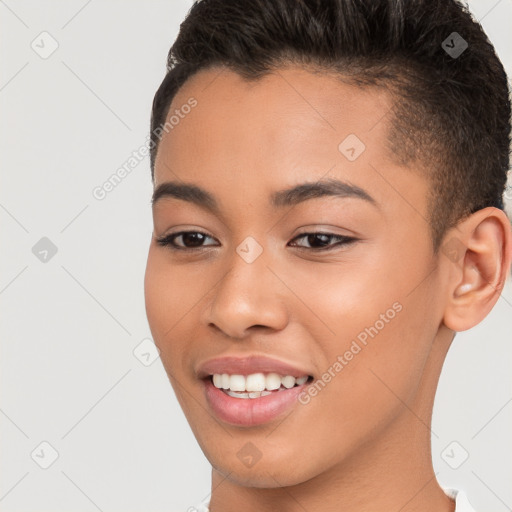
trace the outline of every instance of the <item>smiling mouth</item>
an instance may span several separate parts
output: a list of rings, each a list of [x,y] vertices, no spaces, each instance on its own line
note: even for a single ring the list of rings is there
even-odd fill
[[[205,399],[211,412],[220,420],[228,424],[240,427],[253,427],[274,421],[290,409],[298,406],[300,402],[299,397],[314,379],[311,375],[304,375],[297,377],[287,375],[283,376],[276,373],[257,373],[248,375],[223,373],[223,374],[210,374],[203,377]],[[302,414],[306,413],[301,409]]]
[[[214,386],[225,394],[231,397],[241,399],[256,399],[285,391],[297,387],[308,385],[313,381],[313,376],[307,375],[297,378],[290,376],[284,376],[274,373],[265,374],[261,373],[257,373],[246,376],[240,375],[218,374],[211,375],[207,378]]]

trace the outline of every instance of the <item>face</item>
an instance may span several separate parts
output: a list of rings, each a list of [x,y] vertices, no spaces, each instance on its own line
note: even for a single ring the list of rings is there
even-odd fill
[[[154,234],[150,247],[145,280],[146,309],[151,332],[176,395],[199,444],[215,470],[244,486],[263,487],[298,484],[333,470],[361,453],[370,442],[374,447],[402,429],[426,429],[407,408],[419,408],[433,398],[434,377],[429,385],[420,379],[432,356],[444,307],[438,291],[443,278],[435,259],[426,219],[428,184],[422,173],[396,165],[388,148],[389,112],[392,105],[384,90],[355,88],[328,76],[288,67],[250,84],[231,71],[216,69],[200,72],[187,81],[174,99],[168,114],[179,117],[161,139],[155,166]],[[205,363],[228,355],[237,358],[264,356],[286,363],[310,379],[305,384],[258,398],[235,398],[217,389],[203,373]],[[227,374],[270,373],[274,365],[252,366],[250,362]],[[170,184],[197,186],[212,197],[179,194]],[[302,185],[318,185],[308,193],[282,193]],[[222,373],[222,365],[205,373]]]

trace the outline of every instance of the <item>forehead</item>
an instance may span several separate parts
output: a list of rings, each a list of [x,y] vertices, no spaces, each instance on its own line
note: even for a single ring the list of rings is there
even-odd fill
[[[217,150],[209,157],[224,160],[246,154],[249,149],[255,155],[258,149],[279,158],[285,153],[291,158],[291,153],[302,154],[313,153],[338,157],[338,144],[352,132],[373,146],[384,141],[387,130],[387,121],[384,117],[391,107],[390,99],[383,89],[355,87],[344,83],[330,75],[310,72],[300,68],[288,68],[276,70],[257,81],[247,81],[234,72],[221,67],[201,71],[186,82],[174,97],[168,113],[167,119],[174,115],[174,123],[178,120],[176,114],[181,114],[179,121],[163,137],[161,144],[175,159],[184,153],[177,150],[186,142],[188,147],[197,150],[197,156],[214,146]],[[192,98],[198,103],[193,109],[187,108]],[[190,110],[187,115],[182,112]]]
[[[155,164],[155,188],[164,181],[177,180],[196,183],[222,194],[219,184],[228,183],[246,197],[263,191],[267,195],[280,188],[325,177],[336,177],[374,191],[372,195],[378,199],[382,192],[380,174],[391,167],[395,173],[398,167],[392,160],[387,139],[392,101],[385,89],[352,86],[331,75],[291,67],[278,69],[256,81],[247,81],[234,72],[221,67],[204,70],[191,77],[178,92],[170,107],[166,118],[175,117],[172,128],[163,134]],[[394,188],[410,189],[409,176]],[[193,108],[183,107],[195,103]]]

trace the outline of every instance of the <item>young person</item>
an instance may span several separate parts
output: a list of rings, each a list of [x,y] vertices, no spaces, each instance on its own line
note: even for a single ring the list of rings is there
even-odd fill
[[[150,247],[145,278],[146,309],[151,330],[167,374],[196,439],[212,467],[212,492],[205,504],[213,512],[251,511],[444,512],[473,510],[463,490],[441,488],[433,471],[430,442],[432,406],[442,365],[455,334],[479,324],[494,306],[504,285],[512,258],[511,227],[501,202],[509,164],[510,104],[505,71],[482,29],[460,2],[447,0],[202,0],[192,6],[169,53],[168,71],[154,98],[151,125],[154,234]]]

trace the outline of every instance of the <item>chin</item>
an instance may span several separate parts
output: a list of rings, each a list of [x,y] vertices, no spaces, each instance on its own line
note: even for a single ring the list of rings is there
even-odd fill
[[[297,452],[293,455],[283,455],[279,458],[275,456],[265,458],[264,456],[251,466],[245,464],[238,458],[237,451],[232,453],[228,459],[225,451],[215,454],[208,453],[207,457],[213,468],[225,478],[242,487],[263,488],[277,488],[294,486],[306,482],[326,470],[318,465],[309,457],[304,454],[304,460],[297,460]]]

